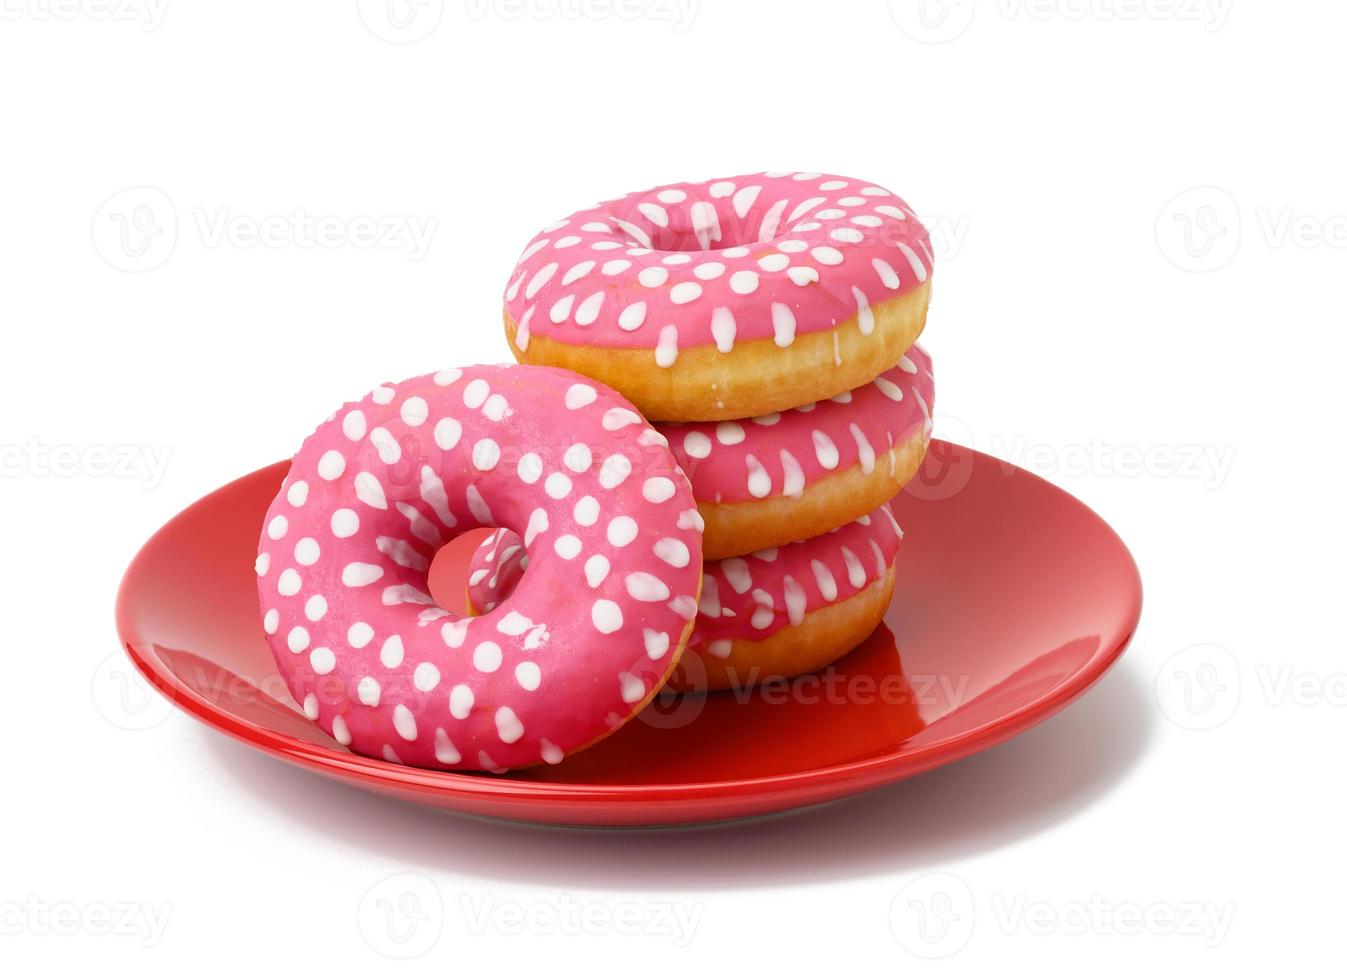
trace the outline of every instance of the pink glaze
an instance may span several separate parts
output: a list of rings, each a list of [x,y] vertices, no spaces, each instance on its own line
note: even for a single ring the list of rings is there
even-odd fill
[[[784,349],[800,334],[823,331],[857,316],[863,334],[874,328],[871,307],[915,288],[929,277],[933,259],[928,233],[901,198],[866,181],[815,173],[769,172],[696,183],[671,184],[608,201],[545,227],[522,253],[504,291],[506,313],[518,325],[517,344],[526,350],[531,336],[546,336],[570,345],[653,350],[658,365],[672,367],[680,350],[713,346],[727,354],[736,343],[771,338]]]
[[[854,522],[820,536],[743,556],[706,563],[699,612],[690,643],[713,656],[728,657],[733,640],[763,640],[789,625],[799,625],[808,614],[852,597],[885,575],[895,558],[903,536],[888,503]],[[470,562],[470,600],[477,609],[503,601],[516,577],[519,563],[528,560],[523,550],[509,547],[519,544],[518,538],[506,532],[494,549],[488,540],[475,551]]]
[[[565,370],[511,365],[451,369],[382,388],[343,408],[304,442],[265,520],[257,563],[263,624],[282,676],[308,716],[355,752],[420,767],[502,770],[560,758],[621,725],[663,679],[686,624],[695,616],[701,558],[700,522],[690,489],[661,437],[616,392]],[[427,569],[438,547],[462,531],[481,526],[508,527],[530,545],[531,567],[507,601],[481,618],[459,618],[438,607],[427,592]]]
[[[659,423],[655,426],[668,438],[673,454],[689,478],[698,503],[736,502],[775,497],[797,498],[821,478],[859,466],[868,475],[878,465],[896,466],[896,460],[882,461],[888,450],[919,432],[929,436],[934,390],[930,356],[915,345],[896,367],[879,376],[874,382],[829,400],[747,420],[692,423]]]

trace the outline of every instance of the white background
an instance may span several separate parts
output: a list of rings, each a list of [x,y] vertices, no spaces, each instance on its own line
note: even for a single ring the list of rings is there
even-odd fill
[[[528,975],[580,955],[593,975],[903,975],[983,975],[1021,957],[1043,976],[1134,976],[1138,970],[1316,973],[1342,937],[1343,530],[1341,428],[1347,202],[1344,192],[1342,4],[1237,0],[1002,0],[974,3],[626,2],[437,3],[369,2],[244,2],[1,0],[0,12],[0,374],[6,650],[0,708],[6,791],[0,821],[0,961],[7,976],[100,971],[109,975]],[[838,171],[892,186],[928,220],[937,241],[936,295],[925,339],[938,364],[940,433],[1032,468],[1084,498],[1121,532],[1141,565],[1148,601],[1134,646],[1098,687],[1051,722],[979,758],[839,806],[768,822],[667,834],[575,834],[463,820],[344,790],[249,752],[143,695],[117,700],[127,669],[111,626],[115,585],[135,549],[167,518],[217,485],[290,453],[321,416],[374,384],[451,364],[506,360],[499,297],[514,256],[539,226],[595,200],[658,183],[775,168]],[[433,229],[428,248],[361,246],[366,220]],[[376,904],[409,891],[422,903],[410,944],[391,940]],[[893,908],[951,912],[943,941],[924,944]],[[295,211],[335,219],[345,239],[314,247]],[[640,928],[625,936],[602,919],[625,908]],[[665,913],[696,921],[689,934],[669,934]],[[589,927],[571,935],[569,907],[586,909]]]

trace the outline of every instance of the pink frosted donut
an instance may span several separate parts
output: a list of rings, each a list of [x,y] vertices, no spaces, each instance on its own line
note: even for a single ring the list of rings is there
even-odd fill
[[[707,560],[742,554],[821,534],[866,514],[897,494],[919,467],[929,443],[934,387],[930,356],[917,345],[871,383],[827,400],[741,421],[657,424],[689,479],[705,524],[704,555]]]
[[[263,625],[281,674],[307,716],[357,753],[426,768],[502,770],[559,760],[619,727],[660,688],[677,662],[694,619],[701,572],[700,522],[689,487],[660,436],[617,393],[563,370],[510,365],[451,369],[382,388],[340,410],[304,442],[265,520],[257,563]],[[438,607],[428,592],[427,571],[437,549],[460,532],[482,526],[509,528],[531,547],[531,567],[508,600],[486,616],[461,619]]]
[[[686,686],[708,686],[713,689],[750,685],[770,677],[789,677],[821,668],[857,645],[873,630],[889,607],[894,584],[893,567],[903,534],[887,503],[853,522],[818,536],[747,555],[706,562],[699,611],[689,647],[703,658],[697,669],[685,659],[680,668]],[[520,563],[528,559],[516,536],[506,533],[493,549],[487,541],[475,551],[469,565],[468,604],[475,609],[493,608],[507,597]]]
[[[716,420],[749,417],[831,397],[865,384],[898,361],[919,335],[925,319],[933,257],[927,232],[900,197],[867,181],[816,173],[771,172],[658,187],[605,202],[548,226],[527,245],[505,287],[505,333],[519,361],[568,367],[614,386],[653,420]]]

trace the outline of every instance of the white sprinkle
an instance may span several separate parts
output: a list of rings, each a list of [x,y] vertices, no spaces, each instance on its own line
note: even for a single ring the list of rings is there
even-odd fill
[[[460,441],[462,434],[462,426],[455,418],[445,417],[436,424],[433,434],[436,444],[442,449],[446,451],[454,449]]]
[[[584,527],[591,527],[597,522],[600,511],[600,505],[596,498],[590,495],[586,495],[576,502],[573,512],[573,517],[578,524]]]
[[[875,318],[867,297],[859,288],[853,285],[851,290],[857,305],[858,328],[863,336],[869,336],[875,329]]]
[[[266,576],[270,566],[270,555],[267,553],[260,553],[255,560],[254,568],[257,575],[260,577]]]
[[[585,473],[592,467],[593,461],[592,451],[586,443],[575,443],[568,448],[563,456],[564,465],[574,473]]]
[[[901,402],[904,396],[901,387],[892,381],[880,375],[874,379],[874,383],[877,389],[894,402]]]
[[[366,676],[358,681],[356,689],[357,698],[364,704],[371,707],[377,707],[381,696],[381,687],[376,679]]]
[[[463,404],[470,409],[478,409],[484,404],[490,392],[489,383],[484,379],[478,378],[473,380],[466,385],[463,392]]]
[[[531,546],[536,537],[548,529],[550,525],[547,513],[543,508],[538,507],[531,514],[524,535],[524,543],[526,548]]]
[[[757,458],[752,454],[747,454],[746,461],[749,472],[747,484],[750,495],[760,500],[770,495],[772,486],[770,476]]]
[[[781,253],[773,253],[760,259],[758,263],[759,267],[765,271],[772,272],[779,272],[787,268],[790,263],[789,256]]]
[[[542,460],[538,454],[530,452],[522,456],[517,467],[517,474],[521,481],[530,485],[534,484],[541,478],[544,468]]]
[[[302,581],[298,572],[293,569],[286,569],[280,575],[277,582],[277,590],[280,595],[289,597],[298,594],[302,586]]]
[[[416,669],[412,671],[412,685],[422,693],[432,691],[439,686],[439,668],[429,662],[416,665]]]
[[[670,641],[667,633],[647,628],[643,628],[643,640],[647,655],[652,660],[659,660],[666,654],[670,646]]]
[[[357,562],[351,562],[344,567],[341,578],[344,585],[355,588],[366,586],[378,581],[384,574],[383,568],[373,564]]]
[[[558,271],[559,267],[558,263],[552,262],[540,269],[530,280],[525,289],[525,298],[531,300],[548,280]]]
[[[424,423],[428,417],[428,405],[424,398],[415,395],[405,400],[400,407],[400,416],[403,422],[412,427],[416,427]]]
[[[898,248],[902,251],[919,283],[924,283],[927,278],[927,271],[925,266],[917,255],[906,243],[898,242]]]
[[[780,452],[780,457],[784,473],[783,487],[782,492],[786,498],[797,499],[802,495],[805,485],[805,475],[799,461],[787,450],[783,448]]]
[[[841,551],[845,563],[850,584],[855,588],[861,588],[866,583],[866,573],[863,565],[858,557],[848,547],[842,546]]]
[[[488,640],[479,643],[474,650],[472,659],[474,668],[483,673],[492,673],[500,667],[502,660],[502,651],[500,646],[493,641]]]
[[[356,475],[354,482],[355,493],[358,500],[375,509],[387,510],[387,502],[385,493],[377,477],[365,470]]]
[[[874,471],[876,460],[876,454],[871,444],[857,423],[853,422],[848,427],[858,448],[860,464],[864,474],[869,475]]]
[[[745,594],[752,586],[752,576],[747,564],[742,558],[727,558],[720,562],[721,571],[725,574],[726,579],[737,594]]]
[[[602,426],[607,431],[617,431],[629,425],[642,423],[643,419],[633,411],[620,407],[608,408],[602,418]]]
[[[310,667],[319,675],[325,675],[329,673],[335,668],[336,662],[335,655],[331,649],[324,647],[314,647],[309,654]],[[343,740],[339,734],[337,739],[344,744],[349,744],[349,735]],[[340,717],[335,721],[340,722]]]
[[[549,311],[549,319],[555,324],[559,324],[565,321],[569,318],[574,300],[574,294],[569,294],[555,301]]]
[[[295,482],[287,489],[286,498],[288,503],[294,507],[301,507],[306,503],[308,494],[309,487],[307,482],[301,480]]]
[[[320,708],[318,699],[315,693],[310,693],[305,696],[303,703],[303,710],[306,717],[311,721],[315,721],[319,718]]]
[[[819,273],[813,267],[807,266],[794,266],[787,270],[787,275],[795,285],[803,287],[815,282],[819,281]]]
[[[759,285],[759,274],[753,270],[738,270],[730,276],[730,287],[736,294],[747,295],[756,291]]]
[[[344,456],[336,450],[329,450],[322,455],[317,465],[317,472],[320,477],[329,481],[339,478],[345,472],[346,462]]]
[[[317,562],[320,556],[320,547],[317,541],[311,537],[305,537],[296,543],[294,551],[295,560],[299,565],[311,566]]]
[[[541,682],[541,671],[539,665],[532,661],[522,661],[516,665],[514,673],[516,680],[523,689],[530,691],[537,690]]]
[[[629,305],[623,309],[618,318],[618,326],[624,330],[631,331],[637,330],[644,322],[647,312],[647,302],[641,301]]]
[[[642,269],[637,278],[640,285],[650,288],[657,288],[661,286],[668,280],[669,271],[661,266],[653,266]]]
[[[865,238],[864,233],[855,228],[844,227],[835,229],[830,232],[830,236],[833,240],[848,244],[859,244],[863,242]]]
[[[483,438],[474,445],[472,453],[472,463],[479,471],[488,472],[495,469],[501,457],[501,448],[493,439]]]
[[[601,466],[599,476],[600,485],[607,490],[612,490],[625,481],[632,471],[632,464],[628,458],[621,454],[615,454],[608,457]]]
[[[610,570],[610,563],[605,556],[597,554],[592,556],[586,561],[584,568],[587,584],[592,588],[598,588],[606,578]]]
[[[684,436],[683,445],[684,450],[689,457],[696,459],[705,459],[710,455],[713,445],[709,435],[699,430],[691,430]]]
[[[738,421],[729,420],[716,423],[716,438],[722,445],[731,446],[742,443],[746,436],[745,430]]]
[[[677,305],[683,305],[694,301],[702,295],[702,287],[696,282],[680,282],[670,289],[670,300]]]
[[[578,263],[573,266],[565,273],[561,282],[563,286],[568,285],[586,276],[593,270],[597,263],[593,260],[586,260]]]
[[[315,594],[306,601],[304,608],[306,618],[312,622],[316,622],[322,619],[326,614],[328,609],[328,605],[325,597],[319,594]]]
[[[841,264],[844,260],[842,253],[832,246],[818,246],[811,249],[810,253],[814,260],[824,265],[833,266]]]
[[[308,648],[310,641],[310,637],[308,632],[303,626],[296,626],[291,629],[287,635],[287,645],[292,653],[299,653]]]
[[[790,346],[795,339],[796,325],[796,319],[790,308],[784,303],[775,302],[771,304],[771,309],[776,347],[783,348]]]
[[[593,605],[591,611],[591,619],[594,626],[599,632],[607,635],[617,632],[623,626],[623,617],[620,607],[613,601],[606,599],[599,599]]]
[[[449,738],[443,728],[436,728],[434,734],[434,754],[437,761],[444,765],[454,765],[461,762],[461,754]]]
[[[645,481],[642,488],[643,496],[649,503],[658,504],[669,500],[676,494],[676,487],[672,480],[665,477],[652,477]]]
[[[364,437],[366,430],[366,419],[362,411],[355,408],[344,416],[342,424],[342,431],[347,438],[356,441]]]
[[[734,182],[721,180],[711,184],[708,189],[710,194],[713,198],[720,199],[728,196],[734,192],[735,186]]]
[[[591,325],[597,318],[605,298],[605,292],[597,291],[586,298],[575,311],[575,321],[577,325],[584,326]]]
[[[507,706],[499,707],[494,716],[495,725],[501,741],[507,744],[512,744],[520,739],[524,733],[524,727],[513,710]]]
[[[812,437],[817,459],[821,466],[829,470],[835,469],[840,460],[840,455],[832,439],[826,434],[819,430],[813,430]]]
[[[632,542],[636,538],[639,529],[637,523],[631,516],[621,515],[609,522],[606,535],[609,543],[615,547],[624,547]]]
[[[544,486],[546,494],[553,499],[559,500],[564,498],[571,492],[573,485],[571,479],[562,472],[554,472],[547,477]]]
[[[637,209],[654,224],[662,228],[668,226],[669,220],[667,211],[659,205],[652,202],[643,202],[637,205]]]
[[[812,559],[810,565],[821,594],[826,601],[831,602],[837,598],[838,593],[836,583],[831,572],[825,564],[817,559]]]
[[[383,463],[390,465],[397,463],[401,458],[402,452],[400,444],[385,427],[376,427],[370,434],[370,439]]]
[[[662,538],[654,545],[653,550],[657,557],[672,567],[683,568],[689,566],[691,558],[690,552],[686,544],[677,538]]]
[[[762,189],[760,185],[754,185],[740,189],[732,196],[732,205],[737,216],[741,219],[745,218],[756,199]]]
[[[567,534],[558,537],[554,543],[554,549],[559,556],[566,560],[571,560],[578,556],[582,549],[582,542],[577,536]]]
[[[393,720],[395,729],[399,736],[407,741],[414,741],[417,736],[417,726],[415,720],[410,711],[405,705],[399,704],[394,707]]]
[[[699,264],[693,268],[693,272],[696,277],[704,281],[712,280],[717,278],[724,274],[726,266],[720,262],[713,261]]]
[[[661,328],[655,353],[656,365],[663,368],[671,367],[676,361],[678,354],[678,332],[676,324],[668,324]]]
[[[670,591],[667,585],[657,577],[647,572],[636,572],[626,576],[625,583],[628,594],[635,600],[647,602],[662,602],[670,598]]]
[[[376,404],[383,405],[390,404],[396,394],[393,388],[386,386],[378,386],[371,393],[371,398]]]
[[[623,670],[619,675],[622,697],[628,703],[633,704],[642,700],[646,694],[646,687],[640,679]]]
[[[467,719],[476,699],[471,689],[466,684],[458,684],[451,689],[449,700],[449,709],[452,716],[457,719],[462,720]]]

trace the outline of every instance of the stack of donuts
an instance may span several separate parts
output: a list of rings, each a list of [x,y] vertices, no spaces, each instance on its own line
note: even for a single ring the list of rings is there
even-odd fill
[[[330,415],[302,445],[262,524],[256,565],[262,630],[299,709],[343,747],[393,764],[496,772],[561,761],[626,724],[665,685],[710,689],[745,686],[823,668],[865,638],[889,607],[902,533],[887,503],[918,468],[928,444],[933,396],[930,360],[916,344],[928,306],[932,257],[928,234],[901,198],[866,181],[815,173],[766,173],[660,187],[609,201],[547,226],[526,246],[505,286],[505,335],[520,364],[452,368],[376,388]],[[496,528],[472,556],[466,617],[432,596],[430,566],[443,544],[472,528]]]
[[[901,532],[887,504],[919,467],[929,441],[933,387],[930,359],[916,343],[926,319],[933,257],[927,232],[903,200],[884,188],[853,178],[802,172],[757,174],[659,187],[609,201],[548,226],[527,245],[508,281],[504,314],[507,337],[519,362],[569,368],[604,382],[628,397],[662,434],[690,483],[704,527],[705,579],[689,658],[677,682],[688,686],[739,687],[816,670],[848,652],[875,628],[890,603]],[[470,576],[470,604],[491,610],[518,577],[527,556],[513,536],[504,532],[478,549]]]

